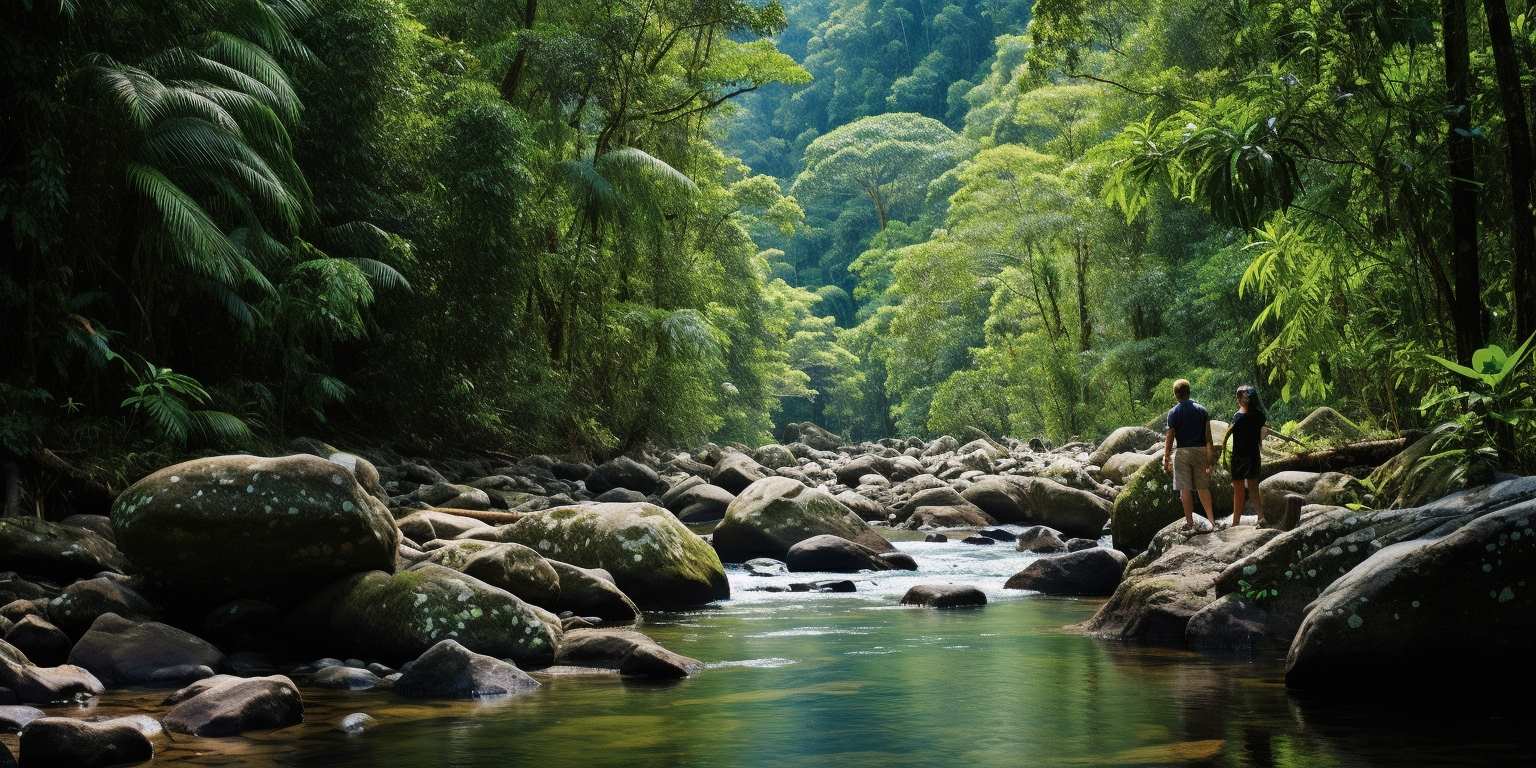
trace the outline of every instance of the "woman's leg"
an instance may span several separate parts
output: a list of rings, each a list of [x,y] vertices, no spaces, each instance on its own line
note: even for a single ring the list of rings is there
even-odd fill
[[[1233,492],[1233,511],[1232,526],[1236,526],[1240,524],[1240,520],[1246,504],[1246,480],[1232,480]]]
[[[1264,500],[1262,495],[1259,491],[1259,480],[1255,478],[1250,478],[1245,481],[1247,486],[1248,496],[1253,499],[1256,510],[1257,519],[1259,525],[1264,525],[1266,520],[1264,512]]]

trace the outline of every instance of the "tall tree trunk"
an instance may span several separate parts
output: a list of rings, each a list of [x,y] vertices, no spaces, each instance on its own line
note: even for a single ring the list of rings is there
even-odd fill
[[[1506,134],[1510,196],[1513,258],[1512,290],[1517,344],[1536,333],[1536,228],[1531,207],[1533,164],[1533,146],[1517,57],[1513,42],[1506,0],[1483,0],[1493,53]]]
[[[1447,150],[1452,232],[1452,271],[1455,281],[1452,316],[1456,334],[1457,355],[1464,361],[1470,360],[1471,354],[1483,344],[1480,270],[1478,244],[1477,202],[1469,94],[1470,84],[1470,65],[1466,0],[1442,0],[1442,28],[1447,98]]]
[[[1076,272],[1079,324],[1079,351],[1089,351],[1092,347],[1092,325],[1088,305],[1087,290],[1088,246],[1085,240],[1079,238],[1076,244]]]
[[[526,65],[527,55],[527,40],[520,44],[517,52],[504,77],[499,90],[504,100],[510,102],[515,100]],[[530,31],[534,26],[537,9],[537,0],[526,0],[523,16],[523,28]]]

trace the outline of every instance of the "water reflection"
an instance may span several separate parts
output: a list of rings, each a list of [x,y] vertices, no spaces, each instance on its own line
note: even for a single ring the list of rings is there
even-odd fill
[[[774,601],[751,601],[688,614],[654,617],[647,630],[665,645],[713,664],[697,677],[671,685],[636,685],[610,675],[553,676],[534,694],[486,704],[404,702],[387,694],[306,690],[308,722],[294,728],[223,741],[179,736],[162,744],[158,765],[331,768],[519,765],[648,768],[687,766],[890,768],[894,766],[1217,766],[1228,767],[1530,765],[1536,760],[1530,703],[1491,718],[1465,701],[1428,698],[1388,707],[1295,699],[1280,684],[1280,660],[1236,661],[1101,642],[1062,629],[1091,615],[1094,602],[1017,597],[979,610],[947,611],[895,608],[889,598],[785,595]],[[158,711],[163,692],[111,693],[90,711],[96,715]],[[341,734],[331,724],[353,711],[371,713],[380,723],[360,735]]]

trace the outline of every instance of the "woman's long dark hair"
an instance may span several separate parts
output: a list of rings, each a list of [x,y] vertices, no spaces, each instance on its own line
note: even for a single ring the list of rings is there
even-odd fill
[[[1250,411],[1267,420],[1267,413],[1265,409],[1259,392],[1255,386],[1246,384],[1239,387],[1238,391],[1246,396],[1248,405]]]

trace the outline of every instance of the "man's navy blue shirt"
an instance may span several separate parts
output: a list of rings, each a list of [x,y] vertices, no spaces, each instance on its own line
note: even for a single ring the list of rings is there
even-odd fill
[[[1186,399],[1178,403],[1168,414],[1168,427],[1175,432],[1176,448],[1202,447],[1206,446],[1206,431],[1209,420],[1209,413],[1203,406],[1191,399]]]

